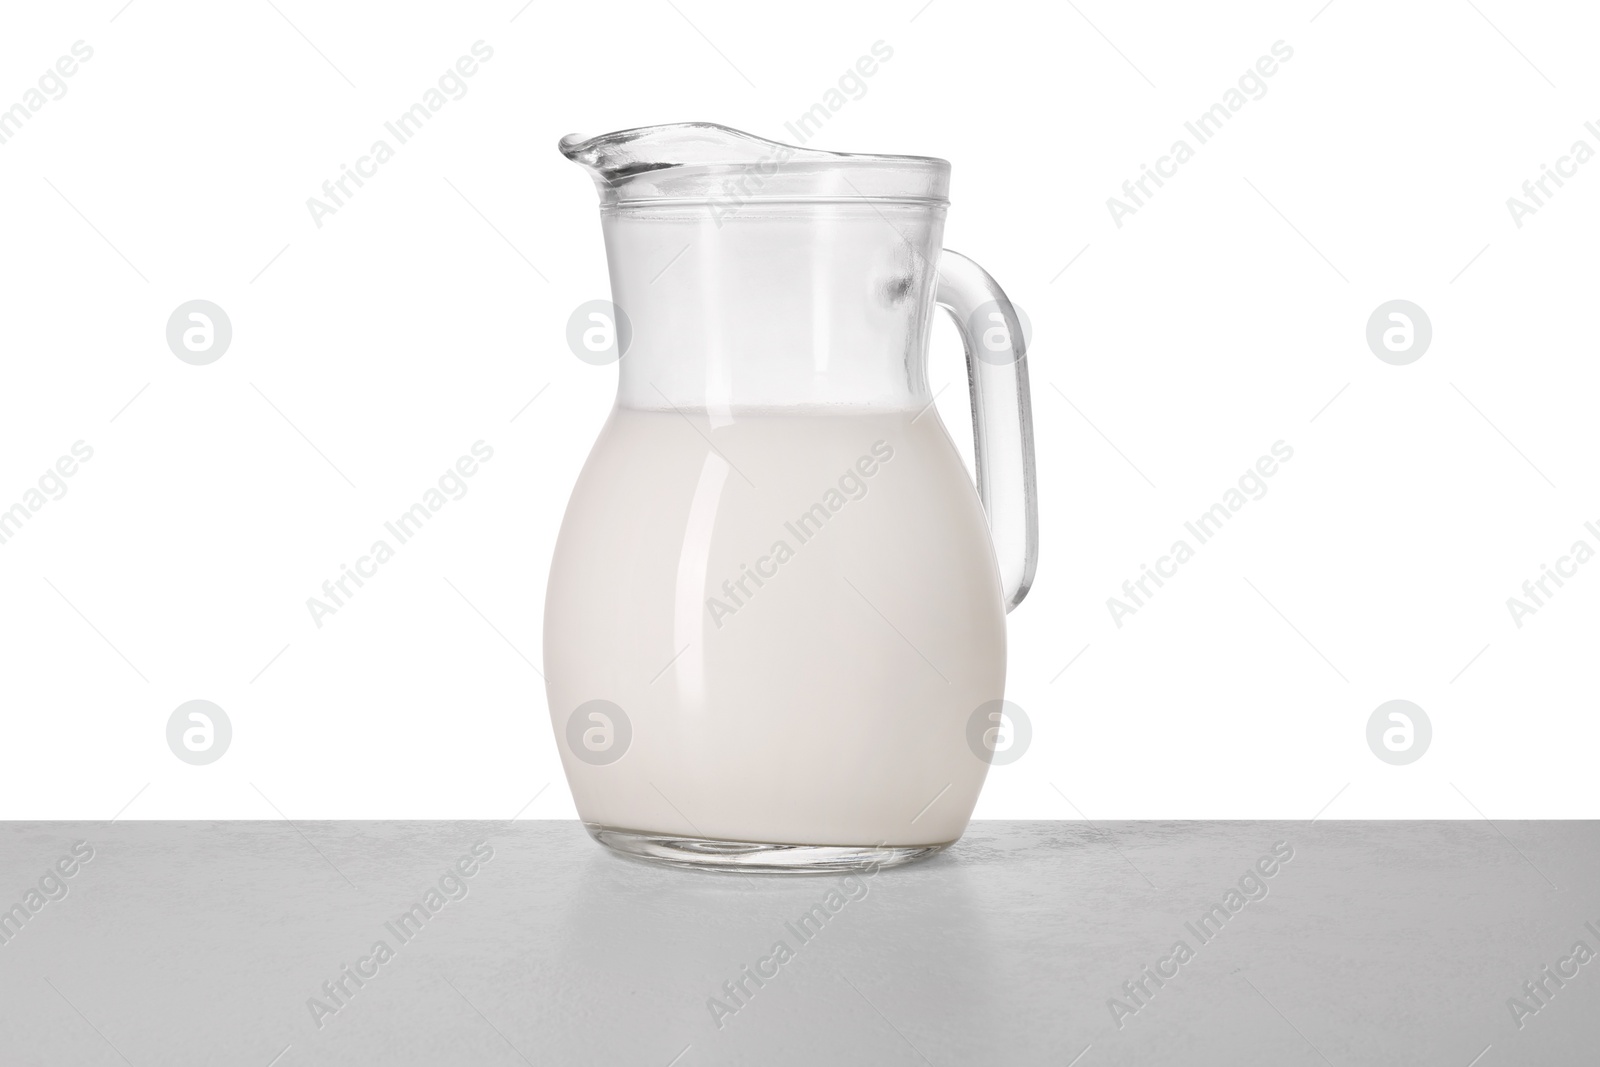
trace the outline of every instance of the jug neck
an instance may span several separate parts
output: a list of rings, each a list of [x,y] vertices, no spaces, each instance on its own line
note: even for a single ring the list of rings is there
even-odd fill
[[[631,345],[620,361],[618,404],[633,408],[768,409],[838,405],[871,408],[921,407],[928,399],[925,359],[944,218],[944,205],[841,202],[753,203],[731,214],[712,216],[703,205],[680,204],[605,211],[603,221],[613,300],[632,325]]]
[[[777,408],[828,405],[881,408],[919,406],[928,400],[924,363],[948,191],[949,164],[930,157],[846,154],[785,145],[714,124],[684,123],[561,141],[561,152],[588,170],[600,193],[613,302],[631,325],[631,343],[620,363],[619,405],[648,408]]]

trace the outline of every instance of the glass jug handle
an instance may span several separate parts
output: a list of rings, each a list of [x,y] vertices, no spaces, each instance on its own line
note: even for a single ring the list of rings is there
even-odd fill
[[[967,361],[974,428],[976,486],[988,520],[998,562],[1006,612],[1020,604],[1031,587],[1037,562],[1038,534],[1035,467],[1025,340],[1013,305],[991,276],[969,258],[945,249],[938,265],[937,303],[951,313],[961,332]]]

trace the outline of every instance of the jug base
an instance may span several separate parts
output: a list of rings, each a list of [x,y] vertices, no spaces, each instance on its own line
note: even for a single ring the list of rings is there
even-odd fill
[[[818,845],[749,842],[699,838],[622,829],[585,822],[585,828],[600,843],[629,858],[672,867],[725,872],[781,874],[822,874],[881,869],[915,862],[939,852],[953,842],[914,846]]]

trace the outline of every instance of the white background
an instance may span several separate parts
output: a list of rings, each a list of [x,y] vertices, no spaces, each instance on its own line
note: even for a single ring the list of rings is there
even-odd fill
[[[543,585],[567,493],[611,402],[616,370],[579,363],[563,339],[574,306],[609,294],[590,180],[554,150],[558,136],[701,118],[777,138],[880,39],[894,54],[809,144],[815,148],[941,155],[955,168],[946,244],[985,264],[1029,315],[1043,548],[1035,590],[1011,619],[1010,696],[1032,717],[1032,749],[989,777],[979,817],[1595,817],[1597,561],[1517,629],[1504,602],[1599,520],[1594,319],[1598,160],[1517,229],[1505,202],[1600,119],[1592,10],[1503,0],[1204,5],[1022,4],[944,0],[783,7],[694,0],[601,4],[312,5],[301,0],[99,0],[82,5],[7,5],[0,41],[0,107],[10,106],[79,39],[95,54],[0,152],[0,508],[13,504],[80,438],[95,455],[0,553],[0,817],[511,817],[573,817],[538,677]],[[496,455],[434,521],[319,631],[304,604],[480,438]],[[1295,455],[1227,528],[1119,630],[1104,603],[1281,438]],[[1142,210],[1115,227],[1106,204],[1280,40],[1294,57]],[[320,230],[305,206],[481,38],[495,56]],[[1433,747],[1417,764],[1392,768],[1366,748],[1367,716],[1393,697],[1417,701],[1433,721]],[[1363,338],[1369,314],[1395,297],[1418,302],[1433,320],[1433,346],[1409,367],[1380,363]],[[196,297],[216,301],[233,320],[232,348],[212,366],[182,364],[164,342],[167,316]],[[235,738],[219,763],[191,768],[166,749],[167,716],[195,697],[227,709]],[[932,356],[936,387],[963,375],[952,330],[940,323]],[[938,402],[954,437],[970,449],[963,387]]]

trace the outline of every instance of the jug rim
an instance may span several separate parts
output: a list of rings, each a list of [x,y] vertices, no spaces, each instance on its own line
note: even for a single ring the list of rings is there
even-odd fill
[[[570,133],[557,143],[562,154],[590,171],[604,206],[659,204],[663,202],[730,202],[767,201],[806,202],[889,201],[931,204],[948,204],[949,162],[934,156],[837,152],[791,145],[712,122],[682,122],[630,128],[590,137]]]

